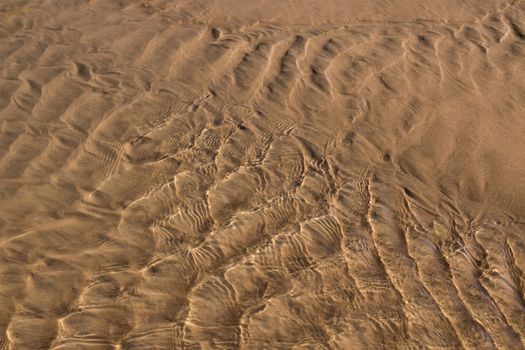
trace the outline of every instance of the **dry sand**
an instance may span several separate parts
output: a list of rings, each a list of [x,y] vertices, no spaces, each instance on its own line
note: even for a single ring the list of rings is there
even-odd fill
[[[1,0],[0,11],[0,349],[524,349],[525,337],[525,1],[293,0]]]

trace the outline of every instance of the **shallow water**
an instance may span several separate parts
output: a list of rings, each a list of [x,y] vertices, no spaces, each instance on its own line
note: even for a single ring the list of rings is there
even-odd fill
[[[525,242],[522,236],[525,228],[525,4],[521,1],[493,1],[478,5],[442,1],[402,2],[291,2],[287,5],[274,1],[6,1],[0,8],[0,349],[523,349],[525,337]]]

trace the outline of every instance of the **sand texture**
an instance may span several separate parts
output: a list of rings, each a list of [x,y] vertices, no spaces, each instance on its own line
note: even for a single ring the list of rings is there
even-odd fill
[[[525,349],[525,1],[380,0],[0,0],[0,350],[263,349]]]

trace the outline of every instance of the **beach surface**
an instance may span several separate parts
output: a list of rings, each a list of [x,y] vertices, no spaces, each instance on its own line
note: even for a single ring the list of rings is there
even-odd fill
[[[525,349],[525,1],[291,0],[1,0],[0,5],[0,350],[290,349]]]

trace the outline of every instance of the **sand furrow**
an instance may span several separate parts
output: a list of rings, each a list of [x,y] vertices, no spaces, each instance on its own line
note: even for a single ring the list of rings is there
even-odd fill
[[[217,0],[30,1],[6,0],[0,9],[0,349],[522,349],[525,343],[525,250],[524,119],[525,7],[522,1],[497,0],[476,4],[446,0],[409,3],[405,1],[297,2]]]

